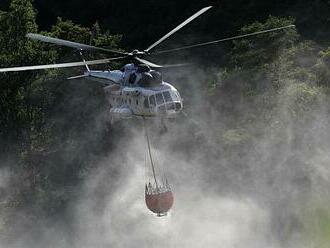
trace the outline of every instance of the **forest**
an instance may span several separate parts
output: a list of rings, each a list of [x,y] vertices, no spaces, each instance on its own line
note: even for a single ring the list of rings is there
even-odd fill
[[[109,109],[102,87],[86,79],[66,80],[67,77],[80,75],[84,68],[4,73],[0,74],[0,247],[200,247],[204,245],[215,248],[220,243],[233,247],[329,247],[330,215],[329,201],[330,91],[330,3],[326,1],[267,1],[213,0],[197,1],[149,0],[124,2],[116,0],[75,1],[0,0],[0,68],[25,65],[35,65],[79,60],[79,55],[70,49],[33,41],[26,38],[26,33],[38,33],[59,38],[112,49],[144,49],[199,9],[212,4],[213,9],[176,34],[159,48],[169,48],[202,42],[294,24],[295,28],[154,58],[154,62],[174,63],[187,62],[192,65],[183,68],[161,69],[165,79],[177,87],[184,98],[185,115],[167,123],[168,133],[159,132],[155,124],[153,141],[160,159],[167,171],[179,198],[173,218],[159,227],[163,236],[155,231],[155,224],[140,208],[143,185],[139,187],[139,169],[143,163],[142,126],[136,121],[122,121],[112,125],[106,121]],[[116,62],[98,69],[119,69],[124,63]],[[196,237],[207,233],[208,239],[200,244]],[[104,54],[90,53],[87,58],[105,58]],[[230,236],[218,225],[231,227]],[[228,220],[218,213],[216,207],[228,215]],[[131,230],[131,237],[126,239],[124,233]],[[239,226],[235,221],[244,221]]]

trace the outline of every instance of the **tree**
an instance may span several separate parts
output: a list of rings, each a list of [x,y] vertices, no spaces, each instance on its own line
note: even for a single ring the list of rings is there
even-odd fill
[[[259,35],[234,41],[234,46],[231,53],[231,62],[232,66],[247,69],[255,68],[271,62],[278,57],[279,54],[285,49],[293,46],[299,37],[296,28],[290,28],[282,31],[278,31]],[[294,23],[294,19],[290,18],[282,18],[270,16],[264,23],[259,22],[255,22],[249,25],[243,26],[241,29],[240,34],[246,34],[260,31],[285,26],[290,25]]]
[[[1,84],[0,99],[1,103],[0,110],[1,116],[0,120],[1,138],[2,142],[1,149],[21,151],[32,149],[32,136],[38,129],[37,125],[41,118],[41,110],[45,102],[41,101],[34,101],[33,96],[33,91],[36,86],[37,89],[40,85],[34,83],[39,76],[36,72],[24,72],[20,73],[9,73],[0,75]],[[1,17],[0,32],[1,36],[0,41],[0,63],[2,67],[18,66],[24,64],[36,64],[49,63],[54,60],[52,54],[42,51],[40,45],[34,42],[29,40],[25,37],[27,32],[37,32],[36,13],[31,0],[12,0],[8,12],[1,12],[0,19]]]

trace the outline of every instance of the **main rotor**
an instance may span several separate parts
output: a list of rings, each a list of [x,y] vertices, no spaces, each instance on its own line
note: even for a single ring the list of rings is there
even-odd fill
[[[82,54],[83,51],[96,51],[100,52],[121,55],[118,57],[113,57],[104,59],[89,61],[76,62],[57,64],[45,65],[29,66],[6,68],[0,69],[0,72],[35,70],[55,68],[62,68],[93,65],[100,64],[105,64],[115,60],[129,59],[138,63],[142,63],[154,68],[168,67],[166,66],[156,64],[145,59],[145,57],[150,55],[154,56],[162,54],[175,52],[188,49],[216,44],[222,42],[239,39],[251,36],[253,36],[295,27],[295,25],[289,25],[242,35],[212,41],[176,48],[153,52],[154,48],[195,19],[213,7],[209,6],[204,8],[203,8],[187,19],[158,40],[145,49],[144,50],[134,49],[133,51],[129,52],[99,47],[74,42],[56,38],[30,33],[26,35],[29,38],[35,40],[73,48],[78,50]],[[172,66],[180,66],[185,64],[178,64],[176,65],[169,65]]]

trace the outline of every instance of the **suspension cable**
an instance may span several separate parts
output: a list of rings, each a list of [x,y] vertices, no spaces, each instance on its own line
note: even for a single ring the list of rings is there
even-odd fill
[[[148,131],[146,124],[146,121],[144,117],[143,119],[144,127],[145,131],[145,135],[147,142],[149,156],[151,164],[152,171],[156,187],[156,190],[159,191],[159,187],[158,182],[156,176],[154,165],[154,162],[152,156],[150,142]]]

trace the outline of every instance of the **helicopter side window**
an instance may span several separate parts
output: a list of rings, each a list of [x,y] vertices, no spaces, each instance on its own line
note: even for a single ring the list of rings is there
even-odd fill
[[[145,98],[144,102],[144,106],[145,108],[149,108],[149,103],[148,98]]]
[[[162,93],[164,94],[163,95],[166,102],[171,102],[172,100],[170,93],[167,91]]]
[[[156,94],[156,99],[157,105],[160,105],[164,103],[164,99],[162,94],[161,93],[157,93],[159,94]]]
[[[155,96],[153,95],[149,97],[149,101],[151,106],[155,106],[156,105]]]

